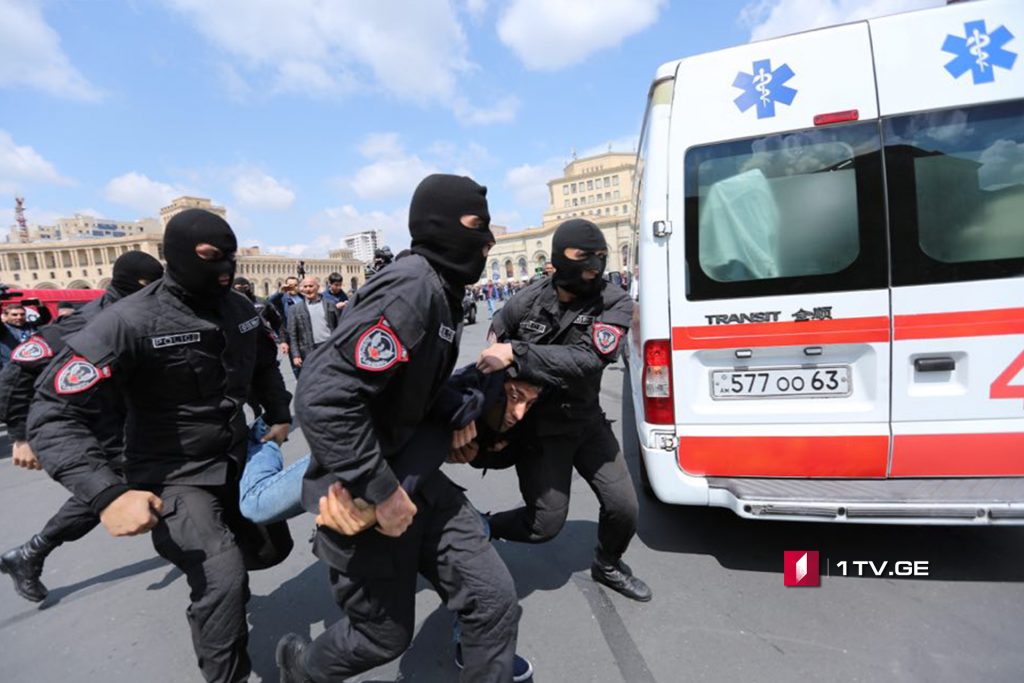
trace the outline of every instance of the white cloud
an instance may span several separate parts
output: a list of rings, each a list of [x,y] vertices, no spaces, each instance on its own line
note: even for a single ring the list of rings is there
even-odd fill
[[[232,191],[236,200],[244,207],[262,210],[281,211],[291,207],[295,199],[295,193],[272,176],[256,169],[249,169],[241,172],[232,183]]]
[[[191,193],[183,187],[153,180],[145,175],[133,171],[111,179],[104,188],[104,196],[108,201],[133,208],[141,214],[148,216],[158,215],[160,207],[167,206],[175,197]]]
[[[298,243],[267,246],[267,250],[296,257],[324,257],[329,250],[343,247],[343,236],[363,230],[380,229],[384,231],[384,242],[396,254],[409,246],[408,221],[408,211],[406,206],[387,211],[375,211],[363,212],[351,205],[344,205],[325,209],[314,216],[310,221],[309,227],[315,234],[311,239]]]
[[[472,17],[474,21],[480,21],[482,20],[487,9],[487,0],[464,0],[463,4],[466,12]]]
[[[398,133],[392,132],[386,133],[372,133],[358,146],[358,150],[361,155],[369,159],[395,159],[404,156],[404,150]]]
[[[95,101],[101,99],[101,94],[72,64],[60,46],[60,38],[54,29],[47,24],[37,3],[26,0],[0,0],[0,86],[25,86],[37,89],[61,98],[85,101]]]
[[[512,94],[501,98],[489,106],[481,107],[474,107],[468,98],[460,97],[455,99],[452,106],[456,119],[464,125],[489,125],[497,123],[509,123],[514,121],[520,107],[520,100]]]
[[[192,20],[197,30],[233,61],[236,75],[263,85],[259,90],[341,96],[357,87],[377,87],[402,99],[420,102],[447,101],[455,91],[456,75],[470,67],[466,57],[467,41],[453,4],[445,0],[420,0],[408,3],[361,2],[357,0],[295,0],[285,3],[274,0],[164,0]]]
[[[346,184],[362,199],[376,200],[402,198],[410,197],[417,184],[426,176],[439,170],[435,164],[423,160],[419,155],[406,152],[397,133],[375,133],[368,136],[358,147],[361,154],[372,162],[360,168]]]
[[[750,40],[758,40],[775,37],[809,29],[839,24],[906,11],[945,5],[945,0],[757,0],[746,5],[741,10],[739,20],[742,25],[750,29]]]
[[[504,180],[503,187],[512,193],[518,206],[526,210],[530,216],[536,216],[539,221],[540,216],[548,207],[550,203],[550,196],[547,182],[562,175],[564,168],[564,163],[561,159],[553,158],[535,165],[523,164],[507,171]]]
[[[60,174],[52,164],[44,158],[30,146],[17,145],[9,133],[0,128],[0,192],[9,193],[19,190],[26,182],[40,182],[61,185],[72,185],[75,181]]]
[[[603,0],[597,3],[590,0],[512,0],[498,20],[497,29],[500,40],[511,49],[528,68],[535,70],[556,70],[582,62],[595,52],[619,45],[627,38],[654,24],[667,0]]]

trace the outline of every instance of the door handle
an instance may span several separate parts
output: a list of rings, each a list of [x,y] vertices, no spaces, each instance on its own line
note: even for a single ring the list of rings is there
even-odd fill
[[[951,357],[931,357],[927,358],[917,358],[914,362],[914,367],[917,372],[947,372],[955,370],[956,364],[955,360]]]

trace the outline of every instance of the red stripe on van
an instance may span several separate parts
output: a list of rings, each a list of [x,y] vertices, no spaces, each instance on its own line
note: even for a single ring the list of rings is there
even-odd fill
[[[1007,335],[1014,334],[1024,334],[1024,308],[1010,308],[988,310],[906,315],[895,315],[895,340],[903,340]]]
[[[890,437],[883,435],[873,436],[755,437],[681,437],[677,457],[680,467],[689,474],[713,476],[883,478],[886,474]]]
[[[890,341],[888,316],[875,316],[831,320],[796,322],[748,323],[732,325],[695,326],[673,328],[672,342],[674,350],[686,350],[804,345],[808,346],[830,344],[886,342]]]
[[[985,433],[972,434],[896,435],[894,440],[892,464],[890,477],[948,476],[1024,476],[1024,433]]]

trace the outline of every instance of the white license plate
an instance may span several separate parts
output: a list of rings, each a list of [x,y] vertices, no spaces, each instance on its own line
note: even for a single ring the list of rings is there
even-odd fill
[[[825,397],[848,397],[852,390],[850,366],[828,366],[830,367],[742,369],[712,372],[711,393],[713,399],[739,399],[818,396]]]

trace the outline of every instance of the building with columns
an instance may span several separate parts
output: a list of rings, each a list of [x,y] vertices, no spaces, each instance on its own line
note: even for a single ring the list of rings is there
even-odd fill
[[[632,194],[636,161],[635,153],[610,152],[572,161],[565,167],[563,175],[548,182],[549,205],[542,218],[541,226],[506,233],[496,237],[496,243],[490,252],[488,265],[481,281],[527,280],[551,258],[551,242],[554,231],[560,223],[573,217],[585,218],[593,222],[602,230],[609,245],[607,272],[628,270],[633,199]]]
[[[0,281],[14,289],[103,289],[110,283],[113,262],[122,254],[132,250],[144,251],[163,261],[163,228],[173,215],[188,208],[205,208],[226,218],[226,211],[204,198],[180,197],[161,210],[161,220],[147,219],[131,222],[77,215],[72,218],[58,220],[56,226],[43,226],[45,235],[27,242],[12,241],[0,244]],[[355,282],[361,286],[365,276],[363,264],[347,249],[332,250],[327,258],[305,258],[262,253],[258,247],[243,247],[238,250],[236,276],[249,278],[257,295],[266,296],[278,290],[288,275],[297,275],[301,263],[307,275],[316,276],[323,284],[331,272],[341,272],[347,289]],[[103,226],[119,226],[113,236],[107,235]]]

